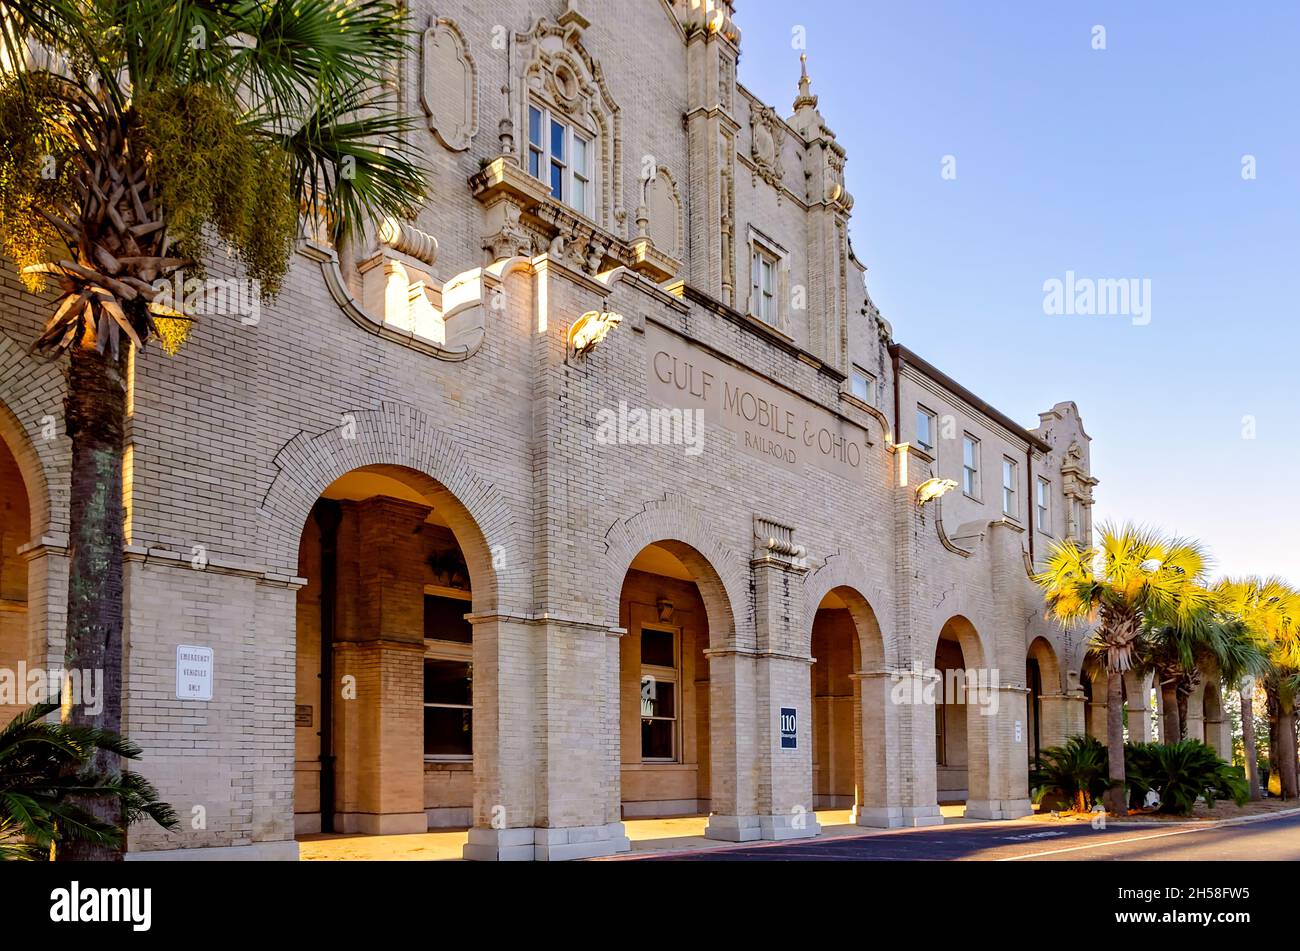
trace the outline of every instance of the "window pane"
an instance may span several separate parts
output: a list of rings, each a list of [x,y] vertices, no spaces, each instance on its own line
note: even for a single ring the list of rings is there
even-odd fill
[[[975,468],[975,444],[974,440],[968,437],[963,440],[963,455],[964,465],[971,468]]]
[[[918,410],[917,417],[917,442],[921,445],[927,447],[932,447],[931,416],[923,410]]]
[[[563,200],[563,167],[553,162],[551,168],[550,180],[551,184],[551,196],[558,200]]]
[[[1003,469],[1003,484],[1005,488],[1013,490],[1015,485],[1015,475],[1016,467],[1014,463],[1004,460]]]
[[[652,677],[646,676],[641,679],[641,711],[643,717],[675,717],[675,684],[671,681],[659,680]]]
[[[424,712],[424,753],[428,755],[449,756],[472,756],[472,710],[440,707],[425,707]]]
[[[552,158],[563,162],[566,156],[566,149],[565,145],[566,133],[566,127],[560,123],[552,120],[551,125],[551,154]]]
[[[472,625],[463,618],[470,610],[470,602],[457,599],[425,594],[424,601],[424,637],[427,638],[468,643],[472,643]]]
[[[859,371],[855,371],[852,378],[852,394],[862,400],[867,402],[871,402],[871,380],[866,374]]]
[[[529,142],[534,145],[540,148],[542,145],[542,119],[541,112],[535,107],[529,106]]]
[[[540,172],[541,152],[530,148],[529,155],[529,174],[536,178],[541,178]]]
[[[472,701],[471,667],[469,663],[463,662],[426,659],[424,663],[424,702],[429,703],[470,705]]]
[[[575,175],[572,188],[571,203],[575,210],[583,214],[587,214],[587,190],[588,186],[586,180],[579,176]]]
[[[648,759],[672,759],[674,755],[673,735],[675,726],[674,721],[666,720],[642,719],[642,757]]]
[[[582,137],[575,135],[572,140],[574,146],[572,164],[575,173],[584,177],[588,174],[588,142]]]
[[[667,667],[675,667],[674,646],[674,633],[670,631],[643,629],[641,633],[641,663],[649,665]]]

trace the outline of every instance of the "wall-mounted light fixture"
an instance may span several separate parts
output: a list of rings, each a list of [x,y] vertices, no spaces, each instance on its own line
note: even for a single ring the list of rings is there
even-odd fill
[[[916,487],[916,495],[919,505],[923,507],[929,502],[940,498],[948,492],[957,487],[957,483],[951,479],[930,478]]]
[[[623,319],[622,315],[611,311],[588,311],[577,318],[569,328],[568,342],[574,357],[583,357],[598,345],[612,329],[620,324]]]

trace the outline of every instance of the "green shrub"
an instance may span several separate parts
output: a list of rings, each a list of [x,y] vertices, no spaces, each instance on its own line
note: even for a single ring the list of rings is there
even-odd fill
[[[1063,746],[1042,749],[1037,767],[1032,772],[1029,785],[1045,790],[1056,790],[1062,797],[1071,802],[1076,811],[1087,812],[1108,787],[1108,756],[1104,745],[1094,737],[1077,735],[1068,738]]]
[[[1248,789],[1242,768],[1230,765],[1221,759],[1213,748],[1198,740],[1186,740],[1171,744],[1126,744],[1126,773],[1132,802],[1140,805],[1148,790],[1155,790],[1160,796],[1159,812],[1180,815],[1190,814],[1198,798],[1203,797],[1211,808],[1217,799],[1231,799],[1240,806],[1248,800]]]

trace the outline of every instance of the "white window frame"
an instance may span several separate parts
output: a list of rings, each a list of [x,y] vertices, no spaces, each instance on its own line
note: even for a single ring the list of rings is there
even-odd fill
[[[916,442],[918,446],[928,453],[934,454],[936,448],[937,438],[938,415],[933,411],[918,403],[917,407],[916,428]],[[933,441],[928,443],[922,439],[920,421],[924,416],[928,421],[929,438]]]
[[[638,711],[640,720],[672,720],[672,755],[668,757],[646,757],[642,749],[641,762],[651,764],[680,763],[680,712],[682,701],[680,680],[682,629],[664,625],[642,624],[639,637],[647,631],[670,634],[673,639],[673,664],[671,668],[643,663],[638,656],[640,674],[637,685],[638,693]],[[673,683],[674,704],[672,717],[647,716],[640,706],[644,681],[649,677],[656,683]],[[638,642],[638,653],[642,649]]]
[[[529,102],[526,129],[525,169],[530,175],[543,183],[551,197],[577,212],[593,220],[594,173],[592,167],[597,138],[587,130],[576,126],[569,119],[558,117],[545,103]],[[580,172],[573,165],[575,139],[580,139],[586,147],[586,168]],[[552,123],[564,130],[564,153],[561,157],[552,153]],[[555,197],[551,180],[552,166],[561,169],[561,196]],[[539,142],[533,139],[532,119],[535,112],[539,117]],[[582,196],[581,208],[573,199],[575,187]],[[538,169],[532,169],[535,161]]]
[[[756,243],[751,246],[751,279],[750,310],[752,316],[773,327],[777,326],[779,318],[778,303],[778,293],[780,258],[761,244]],[[764,267],[770,279],[770,285],[765,285],[763,281]]]
[[[1050,511],[1051,481],[1043,476],[1038,476],[1036,482],[1035,518],[1037,531],[1051,534]]]
[[[424,659],[462,663],[467,663],[472,685],[473,669],[473,656],[472,643],[431,639],[425,638]],[[471,728],[471,753],[467,755],[463,754],[424,754],[424,762],[473,762],[473,734]],[[473,714],[473,701],[471,692],[470,704],[451,704],[422,702],[422,708],[467,709]],[[423,678],[423,663],[421,669]]]
[[[980,500],[981,490],[980,481],[981,441],[969,433],[963,433],[962,478],[963,493],[976,501]],[[967,448],[971,450],[971,461],[967,460]]]
[[[1002,485],[1002,506],[1004,516],[1019,520],[1018,506],[1018,463],[1011,457],[1003,456]]]
[[[871,406],[876,406],[878,390],[877,385],[877,379],[875,375],[856,365],[853,365],[850,383],[850,394]],[[856,392],[855,385],[859,379],[864,380],[867,393],[866,397],[861,396]]]

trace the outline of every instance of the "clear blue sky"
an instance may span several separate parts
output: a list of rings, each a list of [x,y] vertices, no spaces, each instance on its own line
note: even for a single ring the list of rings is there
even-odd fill
[[[900,340],[1027,426],[1058,400],[1076,400],[1093,443],[1093,473],[1100,478],[1096,519],[1132,519],[1200,538],[1211,548],[1219,572],[1279,574],[1300,585],[1300,115],[1300,3],[1280,0],[1255,4],[924,0],[858,2],[742,0],[736,17],[743,34],[740,79],[754,93],[789,115],[799,69],[792,27],[805,27],[809,69],[822,113],[848,151],[847,186],[856,198],[851,233],[873,297]],[[1047,316],[1042,283],[1069,270],[1081,277],[1151,279],[1151,321],[1142,327],[1123,317]],[[1257,179],[1242,180],[1242,156],[1255,155]],[[1106,50],[1092,49],[1093,25],[1105,26]],[[945,155],[956,158],[956,179],[940,177]],[[1255,439],[1243,439],[1243,416],[1254,418]]]

